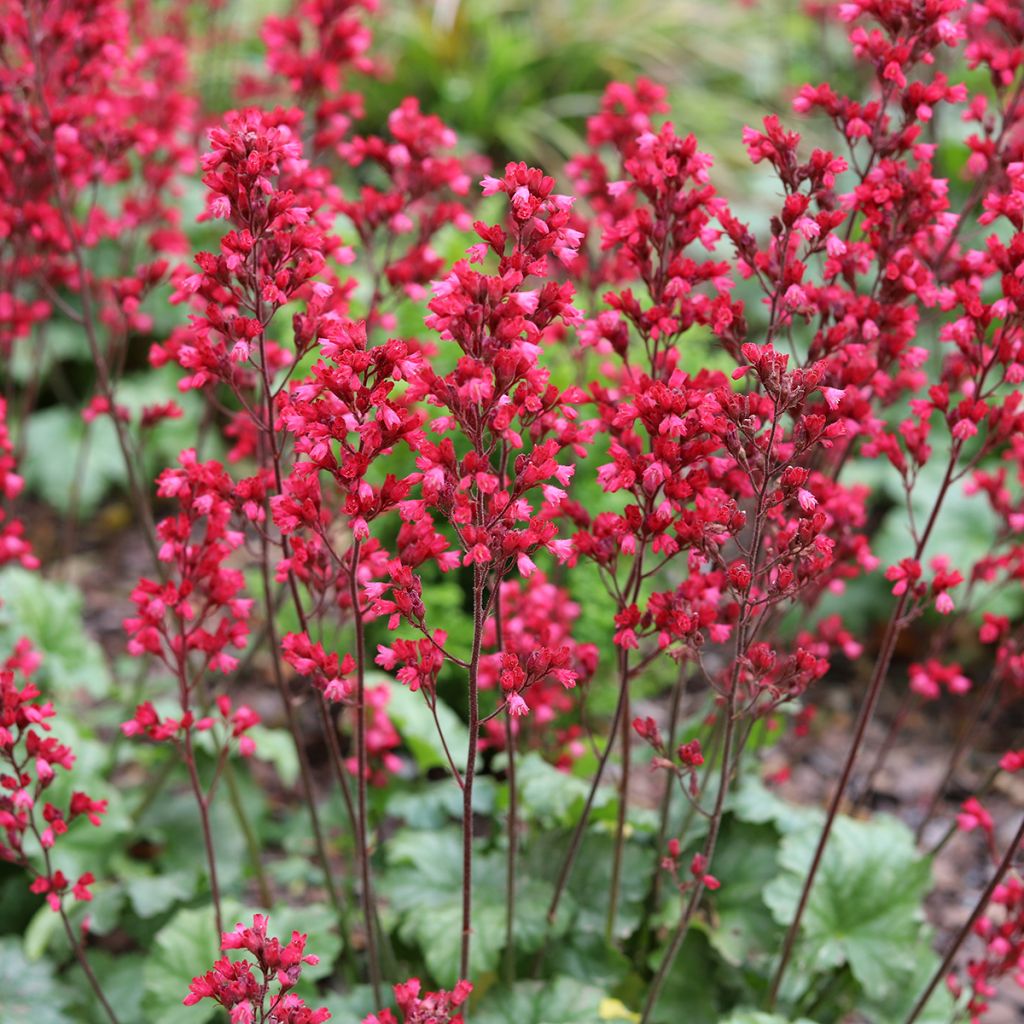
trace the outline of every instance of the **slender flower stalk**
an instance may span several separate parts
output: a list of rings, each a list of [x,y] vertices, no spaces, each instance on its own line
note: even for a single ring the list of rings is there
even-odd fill
[[[360,892],[367,938],[370,979],[375,1001],[379,1001],[381,981],[375,911],[370,860],[367,796],[367,782],[369,774],[366,735],[368,713],[365,678],[365,639],[361,595],[358,587],[360,543],[357,539],[351,550],[349,571],[350,591],[355,639],[355,665],[356,679],[355,702],[356,721],[357,829],[358,858],[361,885]]]
[[[933,973],[924,990],[916,1001],[905,1019],[904,1024],[914,1024],[927,1005],[937,986],[946,978],[956,956],[966,939],[971,935],[976,923],[988,907],[993,895],[1010,870],[1024,838],[1024,821],[1022,821],[985,889],[979,898],[972,912],[960,928],[947,949],[942,961]]]

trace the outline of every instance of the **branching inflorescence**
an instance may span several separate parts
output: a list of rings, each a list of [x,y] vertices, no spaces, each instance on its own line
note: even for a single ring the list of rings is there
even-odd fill
[[[311,0],[263,24],[268,73],[247,78],[238,109],[212,118],[202,165],[204,251],[181,263],[185,238],[173,197],[192,166],[195,105],[184,80],[185,27],[142,19],[135,40],[124,5],[22,2],[3,15],[0,115],[0,352],[6,357],[59,314],[83,329],[97,372],[82,418],[112,423],[154,567],[132,590],[127,652],[156,666],[168,689],[138,704],[122,733],[171,745],[185,766],[202,825],[209,890],[225,956],[193,983],[185,1004],[213,998],[237,1022],[323,1022],[296,992],[307,938],[268,939],[266,918],[224,934],[211,804],[234,751],[250,757],[259,716],[242,697],[245,670],[258,661],[273,682],[292,741],[323,888],[378,1005],[394,953],[383,930],[375,871],[390,834],[374,792],[403,774],[402,735],[389,714],[395,682],[425,704],[461,807],[459,949],[440,990],[422,995],[416,978],[393,989],[404,1022],[462,1022],[474,974],[474,905],[483,832],[474,814],[484,771],[505,782],[505,981],[515,981],[521,817],[516,765],[538,753],[563,771],[589,770],[531,948],[541,966],[588,838],[612,829],[605,943],[624,947],[621,907],[639,738],[668,782],[655,849],[648,843],[647,911],[656,919],[663,877],[679,896],[654,961],[640,960],[642,1024],[652,1021],[686,939],[731,878],[715,869],[732,797],[757,758],[755,738],[791,708],[806,733],[816,685],[850,662],[865,666],[850,741],[789,920],[759,994],[769,1011],[780,997],[820,871],[903,637],[918,619],[937,624],[931,645],[907,665],[904,701],[861,789],[869,792],[914,704],[972,701],[946,776],[920,820],[920,840],[981,721],[1024,680],[1020,620],[986,603],[1024,577],[1024,99],[1024,14],[1001,0],[858,0],[838,6],[861,78],[853,96],[827,82],[798,89],[793,110],[833,127],[833,150],[812,146],[775,114],[742,134],[748,158],[775,191],[754,223],[717,190],[711,158],[668,115],[667,91],[647,79],[610,85],[561,186],[541,170],[515,161],[491,175],[414,96],[402,102],[377,134],[356,131],[364,113],[355,78],[381,70],[369,54],[374,4]],[[72,769],[72,753],[47,732],[55,710],[31,681],[36,655],[22,645],[0,674],[3,853],[59,913],[100,1000],[114,1018],[66,915],[68,898],[89,899],[90,872],[73,885],[51,861],[51,848],[76,816],[98,822],[105,805],[75,791],[67,808],[40,802],[57,768]],[[1001,844],[980,792],[962,804],[959,830],[983,833],[996,874],[907,1019],[914,1020],[972,935],[985,946],[968,964],[967,1012],[979,1018],[998,978],[1018,968],[1024,943],[1016,844]],[[118,401],[119,377],[140,338],[154,367],[177,366],[180,391],[202,399],[204,434],[156,479],[157,526],[144,483],[147,430],[182,411],[171,399],[133,412]],[[959,496],[985,503],[996,525],[990,552],[968,565],[934,543],[943,510]],[[904,550],[886,565],[872,551],[879,505],[857,466],[884,464],[905,522]],[[836,604],[853,581],[873,575],[892,593],[879,640],[854,635]],[[935,125],[958,115],[968,127],[965,199],[940,175]],[[0,561],[38,568],[20,521],[0,509]],[[640,683],[667,671],[673,679],[669,723],[637,708]],[[345,819],[325,819],[309,747],[322,742]],[[141,304],[167,278],[179,325],[159,337]],[[21,489],[0,399],[0,498],[12,503]],[[976,665],[945,650],[956,625],[967,622],[983,653]],[[600,687],[611,716],[597,739],[583,697]],[[452,628],[440,584],[456,588],[467,629]],[[617,787],[614,822],[593,824],[607,782]],[[464,712],[465,740],[445,732],[444,704]],[[1018,772],[1024,759],[1012,749],[998,770]],[[205,458],[209,430],[226,457]],[[394,1024],[386,1008],[365,1024]],[[596,643],[591,608],[604,614]]]

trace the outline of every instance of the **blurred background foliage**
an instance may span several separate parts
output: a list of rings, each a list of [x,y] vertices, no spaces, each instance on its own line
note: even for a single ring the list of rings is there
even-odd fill
[[[778,184],[766,168],[751,166],[741,141],[742,128],[774,112],[803,134],[807,145],[835,146],[830,124],[793,116],[789,103],[799,84],[829,79],[840,91],[863,91],[849,60],[844,27],[788,0],[544,0],[380,0],[380,11],[368,18],[383,73],[346,84],[365,93],[367,114],[358,131],[380,133],[389,111],[410,94],[457,131],[462,149],[481,153],[498,168],[511,158],[542,166],[566,187],[564,161],[585,147],[585,126],[609,81],[647,77],[667,87],[672,121],[716,158],[711,178],[739,216],[764,226],[764,212],[778,206]],[[130,516],[124,494],[124,467],[106,421],[84,424],[80,410],[92,388],[93,370],[79,326],[57,315],[46,326],[46,343],[3,369],[3,383],[17,394],[40,368],[44,380],[20,443],[24,476],[32,497],[57,514],[33,516],[32,532],[52,529],[53,539],[36,547],[61,564],[55,581],[9,569],[1,576],[0,651],[24,634],[45,654],[45,683],[68,698],[84,683],[103,708],[102,717],[72,735],[86,788],[112,800],[107,832],[141,834],[147,842],[132,857],[96,851],[97,833],[81,832],[79,857],[105,878],[93,906],[94,930],[102,935],[124,920],[142,945],[156,950],[143,976],[138,954],[101,965],[137,1009],[176,1005],[194,967],[214,955],[194,943],[210,931],[186,905],[199,891],[194,813],[185,801],[128,798],[108,781],[121,749],[98,735],[116,732],[120,705],[136,703],[144,691],[137,669],[117,663],[110,672],[94,636],[99,618],[82,627],[83,600],[71,581],[84,581],[117,548]],[[286,12],[291,0],[231,0],[220,6],[200,1],[186,8],[202,46],[193,55],[202,108],[214,117],[240,104],[240,84],[266,72],[259,28],[265,16]],[[176,394],[177,370],[148,367],[148,347],[183,321],[183,309],[168,305],[166,287],[147,300],[153,330],[129,339],[127,368],[117,395],[130,409],[174,395],[185,412],[149,437],[146,472],[151,478],[200,437],[203,457],[224,457],[198,396]],[[299,901],[309,885],[309,835],[285,803],[268,816],[255,783],[243,775],[240,793],[262,835],[275,834],[286,854],[272,864],[274,884]],[[897,477],[883,459],[852,464],[849,476],[871,488],[874,553],[887,565],[906,554],[906,518]],[[736,845],[755,872],[775,872],[776,846],[803,824],[759,788],[726,826],[743,832]],[[519,768],[524,815],[546,827],[568,828],[582,800],[580,778],[551,784],[552,768],[531,752]],[[453,861],[443,833],[436,850],[420,835],[394,846],[390,898],[404,942],[422,947],[428,964],[436,942],[429,915],[403,917],[401,872]],[[459,816],[455,789],[425,784],[374,793],[376,817],[386,813],[421,831],[441,829]],[[983,503],[956,491],[947,503],[932,545],[971,564],[989,545],[993,527]],[[547,566],[581,608],[575,637],[602,647],[607,668],[612,603],[592,566],[583,563],[566,578]],[[877,573],[824,600],[817,615],[842,609],[847,626],[870,643],[872,629],[889,612],[888,583]],[[445,764],[421,701],[394,685],[390,713],[424,777]],[[594,893],[608,886],[599,878],[579,895],[580,941],[559,950],[556,970],[601,993],[624,976],[623,966],[587,959],[593,978],[570,958],[604,926],[583,919]],[[765,877],[754,875],[733,931],[771,946],[788,912],[783,884],[764,902]],[[426,578],[427,604],[444,622],[455,648],[466,649],[471,631],[464,577]],[[28,926],[34,956],[61,937],[42,932],[53,918],[0,873],[0,931]],[[599,359],[570,340],[548,352],[554,379],[560,386],[599,375]],[[205,193],[197,173],[182,185],[181,214],[193,250],[215,248],[220,225],[195,223]],[[949,113],[942,118],[938,165],[962,195],[963,126]],[[686,956],[711,968],[749,955],[721,945],[734,933],[723,929],[692,935]],[[266,728],[257,745],[288,786],[297,772],[294,752],[280,730]],[[728,364],[708,335],[695,329],[684,338],[683,366],[689,370]],[[724,1006],[699,1004],[687,972],[669,1002],[694,1023],[723,1019]],[[621,507],[621,495],[605,495],[591,475],[580,473],[573,494],[590,511]],[[635,681],[634,695],[641,701],[663,691],[675,676],[666,660]],[[459,734],[464,688],[452,677],[442,681],[448,735]],[[424,337],[422,302],[399,307],[396,334]],[[217,831],[224,860],[241,873],[245,861],[230,821]],[[506,797],[488,776],[477,784],[478,814],[494,814]],[[587,717],[609,715],[615,690],[597,685],[585,691]],[[853,901],[832,914],[838,932],[848,936],[864,925],[861,906]],[[739,283],[755,341],[763,313],[754,282]],[[35,982],[6,948],[0,946],[0,988],[7,967],[27,992]],[[640,843],[653,847],[654,831],[644,808],[634,808],[630,824]],[[561,996],[590,1012],[566,977],[544,1003],[549,1014]],[[470,240],[451,230],[438,247],[450,261],[459,258]],[[618,807],[607,793],[595,814],[606,832]],[[347,626],[321,638],[330,649],[349,649]],[[927,508],[939,481],[925,478],[914,500]],[[593,772],[595,757],[588,750],[574,768],[581,779]],[[146,770],[163,770],[162,750],[142,753]],[[928,942],[907,931],[904,946],[927,955]],[[920,343],[938,349],[932,325],[923,320]],[[370,631],[371,649],[390,635],[379,622]],[[903,878],[894,881],[883,902],[898,902]],[[871,841],[866,833],[848,844],[862,855]],[[801,845],[792,840],[784,853],[799,862]],[[878,1019],[899,1020],[903,1014],[889,1005]],[[102,558],[71,565],[83,549]],[[287,316],[281,316],[278,340],[287,342]],[[43,976],[53,1007],[56,982]],[[94,600],[106,577],[86,587]],[[1020,593],[999,596],[1019,609]],[[280,630],[298,628],[283,612]],[[316,921],[304,916],[302,927],[319,932]],[[484,206],[483,218],[497,217],[497,206]],[[908,987],[896,964],[893,984]],[[796,613],[786,628],[807,626]],[[115,615],[108,632],[121,638]]]
[[[764,166],[751,166],[742,143],[742,129],[775,112],[804,135],[805,145],[841,149],[827,121],[796,117],[789,105],[800,84],[828,79],[838,90],[861,94],[867,86],[851,63],[844,25],[816,11],[820,5],[779,0],[545,0],[380,0],[377,12],[363,15],[374,36],[371,52],[380,73],[355,77],[342,85],[365,94],[366,116],[355,128],[364,133],[383,132],[388,112],[410,95],[456,130],[462,150],[482,154],[496,168],[513,159],[544,167],[567,189],[564,161],[585,149],[586,118],[596,111],[607,83],[645,76],[667,88],[670,118],[715,158],[711,178],[738,216],[760,225],[779,202],[779,183]],[[123,529],[127,511],[109,513],[124,485],[124,470],[107,422],[82,423],[79,396],[89,393],[93,370],[78,326],[55,317],[46,327],[44,382],[23,439],[24,471],[31,492],[63,515]],[[289,13],[292,0],[229,0],[221,5],[195,3],[183,8],[198,46],[192,56],[201,109],[212,119],[246,102],[278,102],[284,95],[243,99],[247,83],[267,75],[260,27],[267,16]],[[168,288],[161,288],[147,301],[153,332],[129,340],[127,373],[119,388],[120,400],[131,409],[175,392],[173,370],[147,367],[150,341],[163,339],[181,320],[184,311],[167,303]],[[885,565],[898,560],[907,541],[905,509],[897,476],[883,460],[850,467],[872,491],[875,551]],[[206,457],[223,457],[216,430],[200,429],[203,413],[196,395],[178,395],[186,416],[160,427],[149,440],[147,473],[154,475],[200,435]],[[957,492],[944,513],[932,549],[941,551],[952,539],[969,560],[986,550],[993,526],[981,503]],[[819,613],[834,611],[840,601],[850,626],[867,631],[886,607],[886,582],[878,574],[852,582],[848,593],[823,601]],[[949,111],[930,126],[938,145],[937,164],[950,179],[954,200],[967,189],[962,177],[965,126]],[[603,589],[581,569],[572,582],[581,605],[580,639],[603,644],[607,617]],[[217,225],[195,223],[205,193],[198,174],[182,184],[181,210],[193,250],[216,246]],[[570,342],[548,352],[554,380],[561,386],[599,374],[598,361]],[[728,363],[707,334],[694,329],[683,341],[682,365],[690,371]],[[464,628],[455,581],[434,580],[434,602],[450,609],[455,633]],[[407,302],[397,310],[397,334],[422,336],[423,303]],[[737,294],[746,304],[754,340],[764,314],[755,281],[738,282]],[[593,480],[578,479],[576,494],[587,508],[619,507]],[[462,256],[468,239],[450,229],[439,240],[439,249],[450,262]],[[11,363],[8,383],[21,387],[38,368],[27,355]],[[919,343],[938,348],[926,315]],[[914,503],[930,503],[930,481],[923,480]],[[580,297],[586,308],[601,309],[600,295]],[[118,254],[96,250],[90,258],[111,260]],[[497,215],[496,208],[482,206],[484,220]],[[288,333],[288,317],[281,317],[277,333]],[[1001,602],[1020,603],[1020,596],[1004,595]],[[45,455],[57,449],[65,455],[59,461]]]
[[[365,93],[368,126],[380,125],[405,96],[418,96],[422,106],[456,129],[464,146],[487,156],[497,164],[520,159],[555,172],[565,159],[583,149],[586,118],[595,111],[605,86],[612,80],[632,81],[641,74],[667,87],[677,129],[695,132],[732,183],[750,168],[740,141],[742,128],[771,112],[784,112],[794,87],[848,64],[844,30],[832,21],[808,15],[788,0],[710,3],[705,0],[457,0],[382,0],[377,14],[367,19],[374,32],[373,57],[384,67],[381,77],[359,79],[358,88]],[[238,80],[263,70],[258,28],[264,17],[287,10],[287,0],[232,2],[216,12],[197,10],[215,44],[198,57],[201,89],[206,109],[226,110],[236,103]]]

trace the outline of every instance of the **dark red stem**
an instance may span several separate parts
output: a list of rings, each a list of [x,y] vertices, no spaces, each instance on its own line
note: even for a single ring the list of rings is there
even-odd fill
[[[903,1024],[913,1024],[923,1010],[937,986],[946,975],[958,951],[971,932],[975,924],[986,908],[994,892],[1011,867],[1016,852],[1024,838],[1024,818],[1021,823],[994,875],[979,899],[970,917],[965,921],[946,953],[941,964],[934,973],[929,983],[914,1005]]]

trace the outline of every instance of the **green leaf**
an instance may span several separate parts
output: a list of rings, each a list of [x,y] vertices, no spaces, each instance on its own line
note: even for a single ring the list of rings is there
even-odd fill
[[[403,820],[410,828],[424,830],[435,830],[462,820],[462,791],[450,780],[441,780],[431,783],[406,785],[389,795],[386,803],[387,815]],[[476,778],[473,789],[473,809],[475,814],[486,816],[493,815],[497,804],[498,785],[492,776],[483,775]]]
[[[44,657],[36,678],[48,690],[64,693],[81,686],[95,697],[105,696],[110,684],[110,675],[101,647],[85,633],[82,610],[83,604],[81,592],[72,585],[45,580],[40,574],[11,566],[0,571],[0,594],[4,595],[0,609],[0,651],[10,651],[19,638],[26,637]]]
[[[910,830],[894,819],[881,817],[868,823],[838,817],[803,917],[797,963],[815,974],[848,965],[861,988],[874,999],[885,999],[905,986],[916,967],[916,949],[929,941],[922,923],[921,902],[930,884],[930,861],[917,855]],[[816,827],[786,836],[778,858],[783,873],[765,889],[765,899],[780,925],[790,923],[820,834]]]
[[[113,955],[100,951],[90,951],[90,963],[98,977],[106,997],[114,1008],[120,1021],[140,1021],[145,1019],[142,1013],[143,988],[139,980],[144,975],[145,955],[120,953]],[[109,1024],[109,1019],[98,1005],[92,999],[88,1019],[94,1024]]]
[[[129,880],[124,884],[134,912],[141,918],[149,918],[163,913],[170,909],[177,903],[190,899],[196,891],[196,870],[186,870],[155,875],[149,874]]]
[[[220,955],[219,938],[216,933],[212,905],[200,908],[181,910],[157,933],[143,970],[145,1019],[153,1024],[200,1024],[211,1019],[217,1010],[217,1004],[208,999],[190,1007],[182,1005],[192,978],[208,970]],[[224,906],[225,922],[232,920],[233,911]]]
[[[75,502],[80,514],[89,514],[95,510],[110,489],[125,481],[125,470],[114,426],[108,418],[99,418],[87,427],[78,411],[60,405],[34,412],[28,420],[26,454],[21,465],[27,488],[37,494],[59,511],[67,512]],[[82,445],[87,437],[89,442],[83,454]]]
[[[730,798],[728,809],[738,818],[747,822],[774,825],[780,832],[785,833],[811,828],[824,820],[822,812],[817,808],[800,806],[783,800],[770,790],[753,773],[748,773],[742,779],[735,795]]]
[[[776,1014],[747,1009],[737,1009],[720,1024],[815,1024],[815,1022],[803,1017],[794,1019]]]
[[[448,830],[434,833],[402,831],[389,842],[387,851],[392,870],[378,880],[378,891],[388,899],[398,919],[398,931],[403,940],[420,948],[432,976],[439,981],[450,978],[459,963],[461,936],[462,865],[461,838],[456,831]],[[489,878],[489,886],[476,890],[473,911],[474,928],[469,974],[475,978],[497,967],[504,938],[504,910],[493,902],[494,878]],[[474,859],[477,879],[490,867],[479,857]]]
[[[507,988],[496,990],[483,1001],[472,1017],[475,1024],[592,1024],[599,1020],[599,1009],[605,994],[598,988],[567,977],[561,977],[549,982],[523,982],[515,985],[510,992]]]
[[[318,999],[317,1006],[324,1006],[331,1012],[333,1020],[340,1024],[361,1021],[367,1016],[384,1008],[375,1004],[371,987],[367,985],[357,985],[351,990],[344,993],[331,992],[325,993]]]
[[[388,714],[422,771],[439,767],[448,767],[448,760],[432,714],[421,691],[413,692],[396,682],[390,681],[391,697],[388,707]],[[438,721],[456,765],[462,770],[468,745],[468,730],[456,713],[439,699],[436,706]]]
[[[115,427],[108,417],[101,417],[86,425],[79,411],[61,405],[33,412],[27,424],[26,455],[21,464],[27,487],[59,511],[66,512],[75,504],[79,513],[87,515],[94,512],[110,491],[123,487],[127,479],[123,456]],[[172,393],[184,414],[181,418],[166,420],[146,432],[144,440],[145,480],[151,480],[162,467],[174,464],[180,451],[194,443],[203,407],[203,398],[193,393],[183,394],[176,389],[178,370],[172,366],[158,370],[149,370],[123,378],[117,385],[115,402],[128,409],[133,418],[132,431],[137,430],[138,415],[144,406],[164,401]],[[223,447],[217,438],[209,438],[214,450]],[[220,453],[213,450],[208,454],[215,457]]]
[[[564,825],[575,821],[577,812],[585,801],[589,786],[585,780],[558,770],[537,753],[529,752],[516,761],[516,779],[522,811],[525,818],[547,825]],[[596,794],[595,807],[600,807],[615,798],[608,786]]]
[[[461,836],[455,829],[433,832],[403,830],[388,842],[387,854],[390,867],[378,880],[378,891],[388,900],[391,912],[395,914],[401,939],[420,948],[432,976],[440,982],[450,979],[459,961],[462,926],[462,859]],[[471,944],[470,975],[477,978],[497,968],[506,937],[505,877],[507,860],[501,851],[479,852],[474,856],[473,883],[473,935]],[[543,944],[550,888],[528,871],[517,879],[514,929],[516,950],[535,953]],[[555,938],[564,932],[568,919],[563,913],[550,929]]]
[[[545,955],[546,974],[565,975],[598,987],[606,991],[617,989],[620,983],[629,975],[631,968],[630,960],[620,951],[607,943],[602,933],[574,931],[570,941],[551,943]]]
[[[205,856],[196,853],[203,850],[203,838],[201,825],[191,793],[182,792],[167,795],[150,806],[139,823],[140,829],[147,839],[161,847],[159,855],[160,870],[185,874],[201,872],[205,876],[207,870]],[[219,881],[222,887],[229,886],[240,880],[249,863],[246,857],[245,841],[228,801],[221,794],[210,809],[211,827],[216,852]]]
[[[248,729],[248,734],[256,744],[256,751],[254,756],[258,759],[269,762],[273,765],[283,786],[290,789],[297,783],[299,771],[299,763],[294,741],[290,733],[285,729],[272,729],[262,725],[258,725]]]
[[[887,998],[875,997],[869,992],[865,994],[865,998],[858,1008],[866,1011],[869,1016],[879,1021],[903,1021],[935,973],[940,960],[928,942],[922,942],[912,951],[915,963],[912,973],[904,984],[891,992]],[[955,1002],[946,986],[940,984],[935,990],[917,1019],[918,1024],[947,1024],[956,1018]]]
[[[458,969],[461,951],[462,917],[461,903],[447,902],[424,913],[422,919],[417,920],[415,915],[407,915],[398,931],[404,941],[416,943],[420,948],[431,975],[438,983],[455,975]],[[492,901],[475,900],[472,911],[473,931],[471,940],[468,976],[478,978],[497,969],[504,944],[505,922],[504,907]]]
[[[715,956],[703,932],[691,929],[683,943],[673,967],[669,972],[659,999],[651,1016],[651,1024],[720,1024],[723,1006],[722,999],[724,990],[721,961]],[[655,971],[660,965],[664,950],[657,950],[650,956],[649,965]],[[647,994],[645,984],[638,992],[642,1000]]]
[[[721,889],[708,895],[712,925],[707,929],[711,946],[733,967],[763,965],[777,950],[782,930],[773,917],[763,898],[764,889],[778,874],[776,858],[779,842],[778,833],[771,826],[748,824],[730,816],[724,822],[712,869],[714,874],[722,883]]]
[[[47,950],[54,935],[61,930],[61,920],[59,914],[53,912],[52,908],[45,901],[33,916],[23,935],[23,944],[25,956],[30,960],[35,961],[39,960]]]
[[[572,910],[572,928],[574,933],[590,932],[603,934],[606,926],[614,856],[614,837],[606,833],[591,831],[586,836],[580,848],[566,887],[566,895],[570,898],[566,910]],[[617,932],[624,937],[636,929],[640,923],[649,880],[654,869],[654,851],[649,847],[627,841],[624,848],[616,923]],[[531,877],[547,879],[549,897],[567,850],[569,839],[567,832],[559,831],[540,836],[526,848],[525,867]]]
[[[71,1024],[71,1018],[64,1012],[71,1000],[69,990],[54,977],[53,965],[46,960],[31,960],[27,958],[18,939],[4,936],[0,941],[0,993],[4,1024]]]
[[[79,356],[84,357],[81,362],[92,362],[88,357],[88,349],[83,330],[80,326],[54,316],[48,319],[44,337],[40,336],[32,345],[25,344],[12,346],[9,352],[5,354],[5,368],[16,382],[24,386],[37,376],[44,380],[58,361],[72,361]]]

